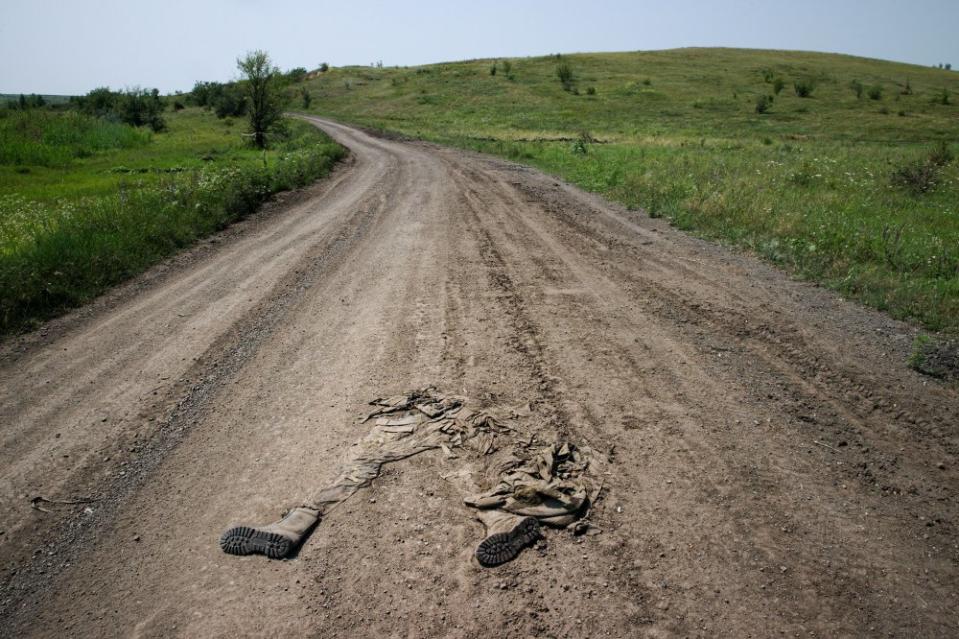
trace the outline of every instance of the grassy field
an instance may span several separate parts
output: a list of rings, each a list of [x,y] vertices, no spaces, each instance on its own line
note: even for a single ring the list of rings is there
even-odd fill
[[[656,52],[569,55],[507,60],[478,60],[410,68],[336,68],[307,82],[315,113],[449,144],[493,153],[543,168],[585,188],[670,220],[680,228],[743,247],[796,273],[899,317],[916,320],[931,330],[959,331],[959,168],[937,144],[955,142],[959,136],[959,73],[935,69],[832,54],[726,49],[687,49]],[[566,64],[573,76],[565,89],[556,70]]]
[[[14,331],[89,299],[114,284],[142,271],[163,257],[255,210],[272,193],[301,186],[327,173],[345,151],[312,126],[296,120],[287,122],[288,134],[265,152],[253,150],[244,137],[245,121],[218,118],[197,108],[166,115],[168,131],[155,133],[70,112],[56,113],[41,110],[0,112],[0,333]]]

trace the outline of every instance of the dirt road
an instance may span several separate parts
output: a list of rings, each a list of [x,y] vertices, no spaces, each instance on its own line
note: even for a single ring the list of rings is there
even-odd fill
[[[513,164],[430,145],[378,139],[332,122],[316,122],[353,152],[336,174],[47,329],[7,344],[0,355],[0,535],[2,636],[166,637],[259,636],[388,637],[942,637],[959,635],[959,483],[958,394],[907,369],[905,362],[915,330],[758,264]],[[337,462],[368,427],[356,422],[369,399],[428,385],[504,404],[531,401],[536,428],[589,444],[609,458],[605,488],[591,516],[595,535],[548,532],[547,545],[497,569],[483,569],[471,557],[482,532],[443,473],[456,462],[429,453],[389,466],[373,486],[328,516],[293,561],[224,555],[216,542],[225,525],[240,520],[269,522],[336,474]],[[82,504],[30,503],[38,495],[53,500],[97,499]]]

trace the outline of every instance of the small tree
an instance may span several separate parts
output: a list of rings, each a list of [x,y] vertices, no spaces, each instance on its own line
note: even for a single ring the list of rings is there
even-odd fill
[[[312,101],[312,96],[306,87],[302,87],[301,91],[302,105],[304,109],[309,109],[311,105]]]
[[[574,77],[572,70],[568,63],[563,62],[557,66],[556,71],[557,76],[560,81],[562,86],[565,91],[571,91],[572,89]]]
[[[249,121],[254,145],[258,148],[265,148],[269,130],[276,125],[282,114],[281,100],[276,85],[276,79],[279,71],[272,63],[267,53],[261,50],[256,50],[237,60],[237,66],[246,78],[245,87],[248,104]]]

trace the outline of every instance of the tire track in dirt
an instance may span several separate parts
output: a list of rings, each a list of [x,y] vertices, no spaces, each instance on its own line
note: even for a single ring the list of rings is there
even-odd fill
[[[25,539],[19,555],[15,549],[5,556],[12,566],[24,562],[28,550],[33,557],[29,564],[9,573],[10,577],[3,590],[17,595],[6,600],[0,619],[22,599],[35,596],[46,587],[47,575],[76,561],[76,554],[68,551],[90,544],[116,514],[117,506],[145,483],[163,461],[203,419],[213,399],[256,354],[261,345],[281,327],[307,291],[326,273],[341,267],[360,241],[368,235],[369,228],[386,203],[382,197],[374,193],[357,202],[355,208],[331,234],[318,240],[291,271],[287,273],[259,303],[232,324],[198,357],[184,376],[137,414],[137,419],[155,425],[153,432],[125,432],[98,453],[124,470],[108,473],[106,481],[100,480],[98,460],[77,470],[71,480],[72,490],[79,494],[96,494],[95,515],[65,518],[49,512],[47,520],[27,530],[11,530],[13,534]],[[394,172],[384,175],[385,184],[396,183]],[[39,549],[69,549],[55,553],[35,552]]]
[[[811,390],[809,386],[804,383],[801,376],[797,374],[793,374],[787,366],[782,366],[780,371],[772,368],[770,377],[775,378],[775,373],[780,372],[790,378],[791,383],[798,385],[808,394],[807,401],[822,403],[825,398],[820,394]],[[543,256],[552,253],[562,253],[555,245],[546,240],[540,232],[536,238],[549,244],[548,250],[533,250],[533,244],[535,240],[528,238],[522,238],[517,242],[526,248],[529,253],[533,255]],[[516,215],[508,219],[499,220],[495,225],[499,228],[517,229],[530,220],[530,215]],[[944,523],[937,532],[940,541],[947,542],[950,538],[950,528],[948,523]],[[516,211],[521,209],[522,205],[508,198],[504,203],[504,210]],[[690,304],[678,299],[676,295],[671,295],[669,299],[674,303],[673,309],[685,309]],[[684,316],[680,322],[674,311],[667,319],[678,325],[685,327],[689,322]],[[870,590],[865,583],[860,582],[859,586],[855,586],[850,589],[854,592],[862,593]],[[726,327],[715,324],[710,327],[713,335],[721,335]],[[576,235],[577,245],[588,245],[588,248],[593,248],[594,244],[583,240],[582,235]],[[493,193],[498,195],[502,193],[502,189],[490,187],[483,190],[487,193]],[[702,342],[702,339],[696,339],[694,335],[691,339],[683,340],[691,343]],[[614,309],[610,308],[602,315],[609,318],[613,313]],[[881,608],[883,603],[877,599],[874,602],[872,607]],[[610,256],[596,256],[595,262],[599,263]],[[819,590],[828,592],[827,584],[819,584]],[[695,465],[695,460],[691,458],[683,461],[690,465]],[[777,519],[786,520],[786,512],[781,512]],[[478,182],[477,176],[471,174],[470,178],[474,184]],[[655,286],[654,290],[659,294],[663,292],[661,286]],[[548,269],[544,266],[544,272],[555,272],[557,268]],[[740,533],[744,536],[748,537],[747,531],[741,528]],[[905,538],[900,540],[901,543],[909,543],[911,539]],[[700,323],[696,322],[694,326],[700,329]],[[775,485],[763,487],[768,492],[769,488]],[[622,363],[617,361],[617,367],[621,367]],[[750,353],[754,358],[756,354],[754,351]],[[690,331],[684,331],[688,337]],[[595,277],[593,283],[594,287],[596,283]],[[616,271],[615,267],[609,270]],[[644,323],[648,318],[644,317]],[[571,260],[566,258],[567,263]],[[532,258],[534,262],[537,258]],[[747,475],[745,479],[750,479]]]

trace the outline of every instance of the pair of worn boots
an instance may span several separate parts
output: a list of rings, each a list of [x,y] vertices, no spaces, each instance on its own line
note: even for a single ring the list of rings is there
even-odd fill
[[[220,546],[227,553],[237,555],[262,554],[272,559],[281,559],[291,556],[320,519],[320,511],[303,506],[292,510],[280,520],[264,527],[238,525],[227,530],[220,539]],[[488,511],[483,518],[488,534],[475,551],[478,562],[485,567],[492,567],[511,561],[526,547],[541,537],[538,520],[533,517],[524,517],[508,513]]]

